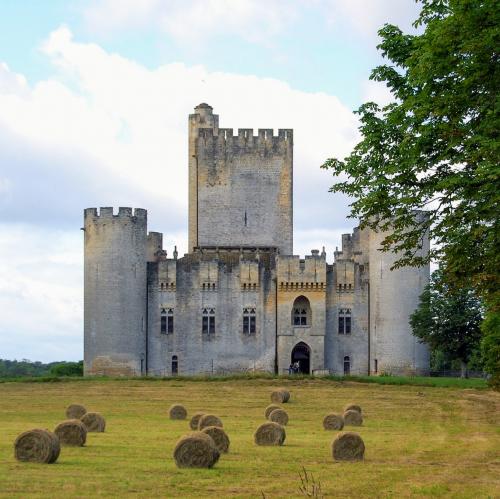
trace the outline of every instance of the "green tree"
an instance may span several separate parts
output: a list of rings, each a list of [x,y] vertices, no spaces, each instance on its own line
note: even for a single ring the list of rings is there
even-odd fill
[[[383,242],[383,249],[400,254],[395,266],[421,265],[434,258],[440,261],[449,285],[458,289],[473,286],[484,298],[488,316],[500,314],[500,226],[499,217],[500,195],[499,139],[500,89],[500,8],[495,0],[422,0],[422,11],[414,25],[424,30],[418,35],[404,34],[398,27],[387,24],[379,31],[382,41],[378,47],[388,62],[374,69],[370,79],[386,83],[395,100],[383,108],[371,101],[359,107],[361,139],[349,156],[342,160],[330,158],[322,166],[343,177],[330,190],[352,196],[351,216],[360,219],[362,225],[377,230],[391,229],[391,233]],[[489,372],[500,378],[500,357],[497,349],[485,348]],[[419,255],[423,237],[428,233],[434,243],[428,256]],[[428,217],[416,221],[414,215],[417,210],[426,210]],[[486,336],[494,333],[485,330]]]
[[[451,289],[443,278],[442,270],[436,270],[431,277],[430,283],[426,287],[420,298],[420,305],[410,318],[410,324],[414,335],[423,342],[427,343],[433,351],[443,352],[451,360],[460,360],[463,377],[467,377],[467,365],[479,347],[481,337],[482,305],[472,288]]]
[[[61,362],[54,365],[50,368],[50,374],[54,376],[83,376],[83,360],[78,362]]]

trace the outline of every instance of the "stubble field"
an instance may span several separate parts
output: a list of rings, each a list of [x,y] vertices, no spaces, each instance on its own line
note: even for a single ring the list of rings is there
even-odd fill
[[[299,473],[303,467],[314,475],[325,497],[463,497],[472,498],[500,497],[500,394],[489,390],[380,385],[319,380],[274,380],[257,379],[224,381],[129,381],[85,381],[54,383],[5,383],[0,385],[0,496],[5,497],[190,497],[301,497]],[[21,432],[35,427],[53,429],[65,416],[65,408],[71,403],[79,403],[106,416],[106,433],[89,433],[86,446],[82,448],[63,447],[57,464],[45,465],[15,462],[13,455],[13,440]],[[231,441],[230,451],[210,470],[178,469],[171,456],[177,439],[189,432],[189,416],[198,410],[220,415]],[[359,432],[366,444],[365,462],[336,464],[331,457],[330,444],[336,433],[322,430],[322,419],[327,412],[340,411],[347,402],[356,402],[364,408],[365,422],[361,428],[349,428]],[[270,402],[270,391],[284,385],[291,393],[291,402],[283,405],[290,417],[285,445],[281,447],[257,447],[253,441],[253,432],[264,421],[263,410]],[[183,403],[188,410],[188,421],[168,420],[167,410],[172,403]]]

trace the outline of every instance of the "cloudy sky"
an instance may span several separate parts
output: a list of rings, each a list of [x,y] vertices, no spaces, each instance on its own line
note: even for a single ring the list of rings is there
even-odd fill
[[[351,229],[346,198],[327,193],[332,178],[318,167],[327,157],[347,155],[357,138],[357,120],[352,111],[367,99],[385,103],[389,97],[386,89],[368,80],[371,69],[382,61],[376,49],[378,28],[388,21],[409,32],[419,9],[412,0],[50,0],[0,0],[0,358],[42,360],[77,360],[83,358],[83,284],[82,209],[95,206],[134,206],[148,209],[149,229],[164,232],[165,246],[170,256],[175,243],[183,254],[187,246],[187,117],[197,103],[208,102],[220,116],[221,127],[294,128],[295,151],[294,178],[294,252],[302,255],[325,244],[329,262],[342,233]]]

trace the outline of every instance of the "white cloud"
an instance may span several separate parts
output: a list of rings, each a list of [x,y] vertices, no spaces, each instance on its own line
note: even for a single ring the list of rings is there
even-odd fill
[[[67,348],[67,358],[81,358],[82,259],[80,227],[83,208],[94,205],[139,206],[149,209],[150,230],[165,231],[165,244],[170,253],[177,242],[180,255],[186,251],[187,209],[187,118],[194,106],[203,101],[209,102],[220,116],[222,127],[293,128],[295,146],[294,209],[298,251],[307,251],[325,241],[330,259],[340,231],[351,223],[344,221],[347,210],[345,199],[327,193],[332,178],[318,167],[327,157],[347,155],[357,138],[357,122],[348,108],[333,95],[296,91],[283,81],[252,76],[207,71],[204,67],[170,63],[151,71],[128,59],[107,52],[97,45],[76,42],[68,28],[62,27],[51,34],[43,47],[43,52],[57,69],[57,76],[38,82],[31,88],[4,66],[2,80],[18,82],[0,89],[0,187],[8,194],[0,205],[1,232],[0,249],[1,272],[0,307],[8,312],[2,315],[0,330],[5,350],[18,357],[62,359],[57,350],[58,341]],[[71,232],[63,233],[57,226],[71,227]]]
[[[206,38],[220,33],[239,36],[249,41],[265,43],[288,27],[297,16],[297,7],[293,2],[282,0],[274,0],[270,2],[262,0],[108,0],[96,0],[85,8],[84,15],[88,26],[93,30],[103,33],[110,30],[118,30],[134,28],[155,27],[167,33],[179,42],[202,43]]]

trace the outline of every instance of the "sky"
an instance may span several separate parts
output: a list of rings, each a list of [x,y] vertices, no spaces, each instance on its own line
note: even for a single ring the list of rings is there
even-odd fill
[[[83,359],[83,208],[105,206],[126,206],[147,208],[149,230],[164,232],[164,246],[170,256],[176,244],[181,255],[187,251],[187,116],[198,103],[208,102],[219,116],[221,128],[294,128],[294,253],[302,255],[325,246],[330,264],[341,234],[350,231],[356,222],[347,218],[349,199],[327,192],[335,179],[319,167],[328,157],[345,157],[360,138],[355,110],[365,101],[390,102],[390,94],[383,85],[369,80],[371,70],[383,61],[376,47],[379,41],[377,31],[387,21],[410,33],[419,8],[413,0],[50,0],[0,0],[0,358],[50,361]]]

